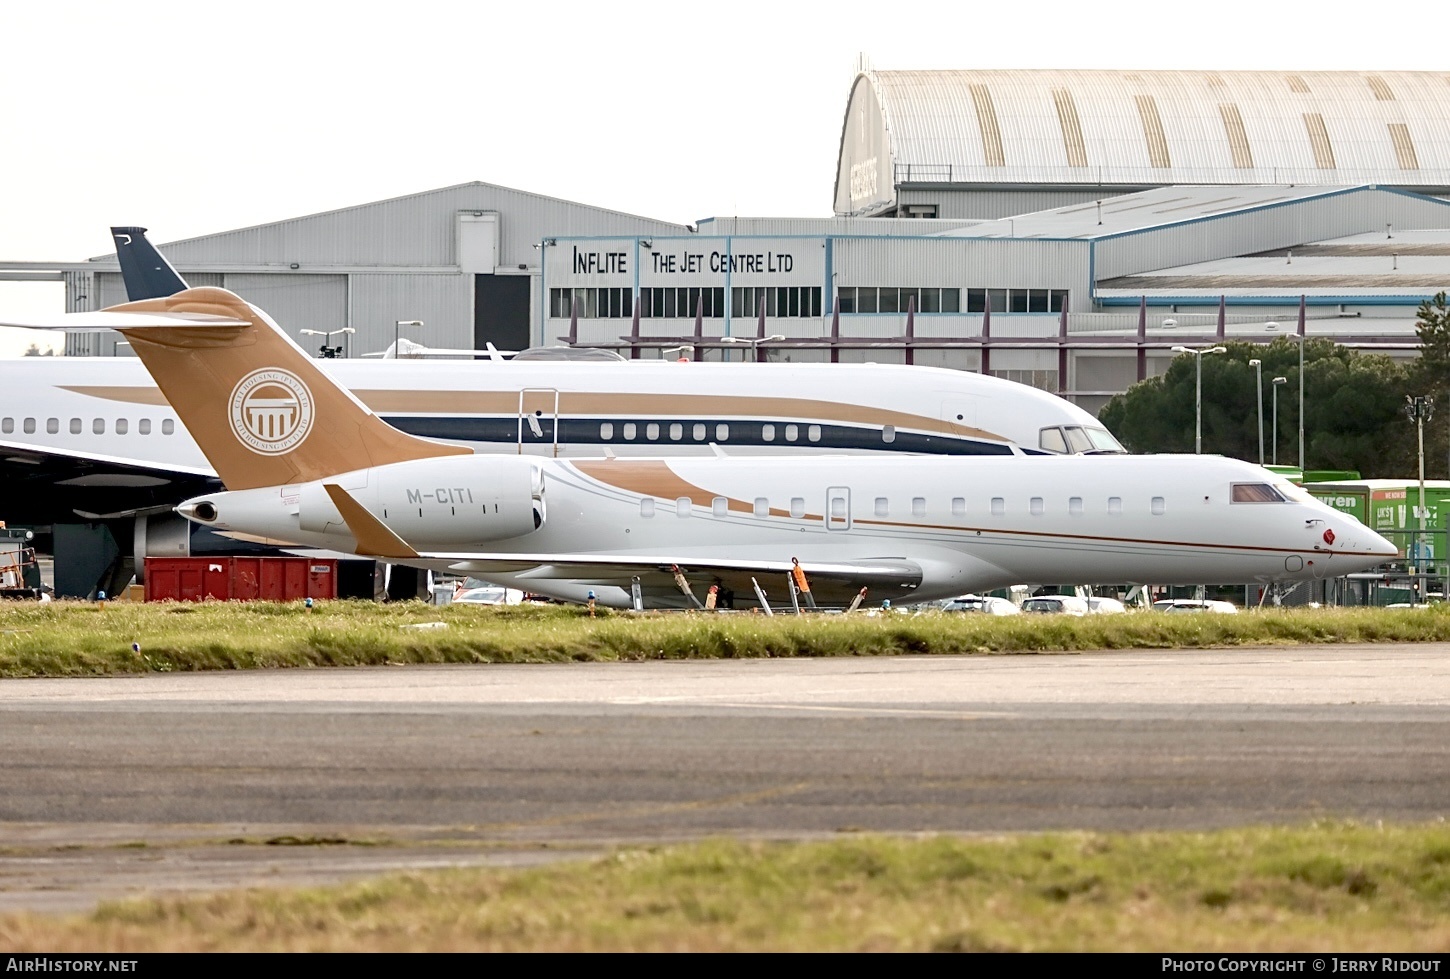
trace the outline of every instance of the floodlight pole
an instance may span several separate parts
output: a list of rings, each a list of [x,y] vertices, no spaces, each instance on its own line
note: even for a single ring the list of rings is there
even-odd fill
[[[1258,462],[1261,467],[1264,463],[1264,444],[1262,398],[1262,362],[1258,359],[1251,359],[1248,364],[1255,369],[1256,381],[1257,416],[1258,428]]]
[[[1277,466],[1277,446],[1278,442],[1277,431],[1277,400],[1279,387],[1287,383],[1287,377],[1274,377],[1271,383],[1273,392],[1272,403],[1272,433],[1273,437],[1272,456],[1272,464]]]
[[[1202,357],[1207,354],[1226,353],[1226,348],[1219,346],[1203,349],[1199,349],[1182,346],[1173,346],[1172,350],[1176,352],[1194,354],[1196,365],[1195,416],[1196,421],[1195,434],[1195,454],[1201,454],[1202,435],[1201,414],[1201,379]]]
[[[1433,412],[1433,398],[1428,396],[1406,396],[1405,410],[1408,418],[1416,424],[1417,432],[1419,480],[1419,500],[1416,508],[1418,516],[1418,532],[1414,549],[1414,566],[1418,574],[1422,569],[1423,540],[1426,529],[1427,507],[1425,483],[1424,438],[1423,432],[1424,425],[1430,418]]]

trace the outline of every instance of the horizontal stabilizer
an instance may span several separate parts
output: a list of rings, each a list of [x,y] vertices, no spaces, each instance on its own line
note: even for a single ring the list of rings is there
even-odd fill
[[[70,333],[89,333],[146,328],[164,328],[231,327],[250,326],[249,321],[221,315],[197,313],[135,312],[96,311],[88,312],[55,314],[50,316],[8,317],[0,313],[0,326],[66,331]]]

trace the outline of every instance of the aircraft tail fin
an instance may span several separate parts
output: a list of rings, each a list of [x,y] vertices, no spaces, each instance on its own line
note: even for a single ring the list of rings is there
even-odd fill
[[[139,227],[111,227],[111,231],[128,300],[135,301],[166,297],[187,289],[188,285],[146,236],[147,229]]]
[[[223,288],[201,287],[164,297],[110,307],[105,314],[125,313],[134,324],[116,327],[124,334],[229,490],[289,485],[389,463],[467,453],[471,450],[413,437],[390,427],[319,368],[318,363],[281,332],[266,314]],[[184,322],[188,316],[215,320],[203,326]]]

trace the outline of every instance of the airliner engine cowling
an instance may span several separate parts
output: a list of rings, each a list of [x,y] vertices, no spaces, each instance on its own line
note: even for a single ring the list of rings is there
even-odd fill
[[[346,527],[323,486],[329,482],[340,486],[407,543],[421,549],[452,550],[487,542],[505,540],[531,533],[542,525],[544,517],[543,479],[538,466],[528,459],[475,455],[424,460],[379,467],[305,485],[301,489],[298,508],[299,526],[307,531],[346,533]]]

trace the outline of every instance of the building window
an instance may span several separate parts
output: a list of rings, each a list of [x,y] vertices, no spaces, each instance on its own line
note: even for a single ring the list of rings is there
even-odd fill
[[[961,292],[960,288],[856,286],[838,288],[837,297],[839,308],[842,313],[903,313],[908,311],[914,301],[916,313],[956,313],[961,311]]]
[[[758,318],[763,303],[767,317],[792,317],[805,318],[822,316],[822,288],[816,287],[793,286],[789,287],[736,287],[731,290],[732,316],[744,318]]]
[[[694,318],[698,307],[704,318],[723,318],[725,314],[725,291],[723,287],[681,287],[659,288],[641,288],[640,293],[642,318]]]
[[[991,370],[991,375],[1054,393],[1058,390],[1058,373],[1056,369],[1044,370]]]
[[[550,315],[555,318],[567,319],[572,318],[577,300],[578,317],[587,319],[610,318],[628,318],[633,316],[633,291],[628,288],[554,288],[550,290]]]
[[[989,306],[993,313],[1056,313],[1062,310],[1067,301],[1068,291],[1064,289],[1012,289],[968,288],[966,313],[983,313]]]

